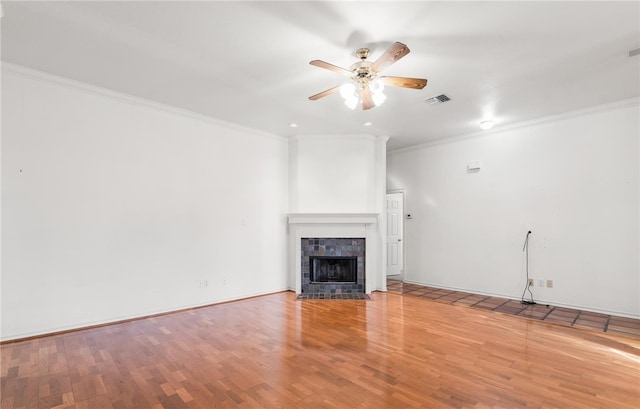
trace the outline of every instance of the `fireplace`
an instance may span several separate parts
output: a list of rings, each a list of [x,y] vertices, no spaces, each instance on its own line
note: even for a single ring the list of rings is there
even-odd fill
[[[317,294],[336,294],[365,293],[365,238],[301,238],[301,292]]]
[[[357,257],[353,256],[309,256],[311,282],[314,283],[340,282],[345,283],[356,283],[357,271]]]
[[[370,294],[373,289],[380,288],[386,289],[385,277],[380,269],[380,236],[378,220],[379,214],[371,213],[297,213],[288,215],[290,256],[289,265],[291,289],[304,299],[336,298],[361,299],[360,296]],[[312,282],[310,257],[323,257],[356,257],[356,282]],[[380,285],[376,284],[381,279]]]

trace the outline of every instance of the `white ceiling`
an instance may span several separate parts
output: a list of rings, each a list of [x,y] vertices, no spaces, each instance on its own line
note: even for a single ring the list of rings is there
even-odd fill
[[[283,136],[298,134],[370,134],[391,136],[388,146],[392,149],[479,132],[478,123],[483,119],[494,118],[498,127],[633,97],[640,96],[640,56],[629,57],[629,51],[640,47],[640,1],[615,2],[380,2],[264,2],[178,2],[11,2],[3,1],[2,36],[2,60],[159,102]],[[342,75],[307,64],[315,58],[346,68],[356,61],[355,49],[366,46],[372,49],[372,61],[396,40],[408,45],[412,52],[383,72],[387,75],[428,78],[428,85],[422,90],[386,87],[387,103],[368,111],[352,111],[344,106],[338,93],[313,102],[307,97],[346,81]],[[425,98],[445,93],[453,99],[443,105],[428,105]],[[374,122],[370,128],[361,126],[366,121]],[[287,125],[293,121],[300,125],[294,129]]]

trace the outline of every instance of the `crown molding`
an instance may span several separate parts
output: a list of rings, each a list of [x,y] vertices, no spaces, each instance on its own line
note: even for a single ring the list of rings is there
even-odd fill
[[[358,140],[375,141],[380,138],[370,134],[345,134],[341,135],[331,134],[301,134],[299,135],[295,135],[289,138],[289,141],[293,143],[297,142],[301,140],[339,140],[343,141],[348,140]]]
[[[590,115],[596,113],[638,106],[640,107],[640,97],[634,97],[609,103],[593,106],[556,115],[548,116],[503,126],[496,127],[490,130],[485,130],[450,138],[436,140],[424,143],[396,149],[388,151],[388,154],[394,154],[423,149],[434,146],[458,142],[516,130],[559,121],[582,116]]]
[[[288,139],[284,137],[223,120],[170,105],[157,102],[139,97],[82,82],[15,64],[2,61],[0,64],[0,68],[2,75],[11,74],[49,83],[53,83],[60,86],[100,96],[120,102],[166,112],[175,115],[204,122],[221,127],[231,129],[238,132],[247,133],[276,140],[283,143],[288,143]]]

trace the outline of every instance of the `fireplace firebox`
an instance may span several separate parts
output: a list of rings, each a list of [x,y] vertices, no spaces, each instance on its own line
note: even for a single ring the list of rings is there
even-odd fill
[[[333,256],[309,256],[311,282],[318,283],[328,283],[332,282],[341,283],[355,283],[357,276],[357,257],[353,256],[345,256],[341,257]]]

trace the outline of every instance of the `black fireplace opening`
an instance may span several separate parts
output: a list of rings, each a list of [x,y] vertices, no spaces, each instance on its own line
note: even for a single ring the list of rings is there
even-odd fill
[[[353,256],[310,256],[309,259],[310,274],[311,282],[316,283],[329,283],[333,282],[340,283],[356,283],[357,277],[357,257]]]

